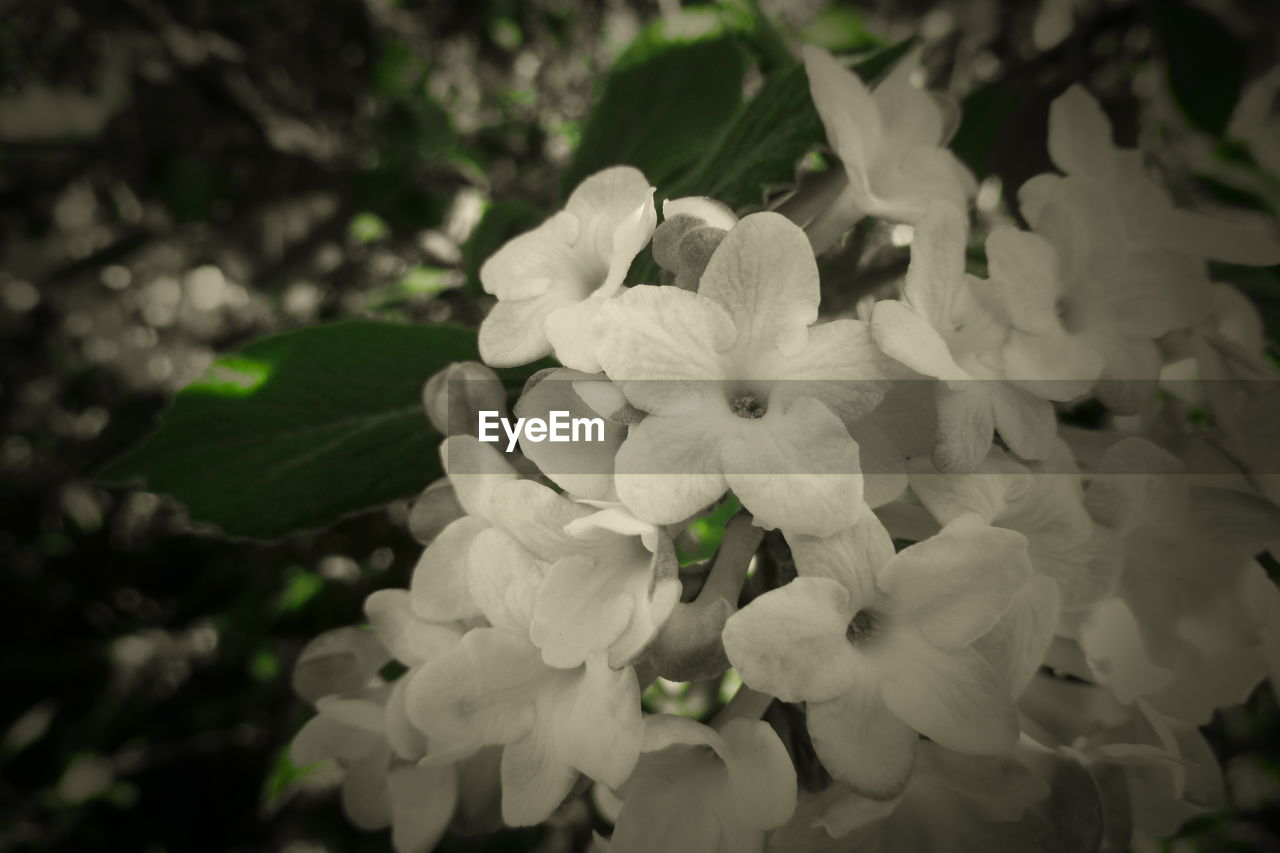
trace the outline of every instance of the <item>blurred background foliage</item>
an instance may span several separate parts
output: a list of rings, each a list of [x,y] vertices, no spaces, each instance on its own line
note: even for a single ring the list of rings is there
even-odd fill
[[[1122,145],[1143,144],[1179,199],[1275,216],[1280,206],[1275,166],[1233,134],[1232,115],[1243,85],[1275,64],[1280,46],[1280,7],[1271,0],[961,0],[947,1],[736,0],[702,8],[631,0],[334,0],[320,5],[289,0],[0,0],[0,617],[5,688],[0,693],[0,850],[387,850],[387,838],[348,827],[337,806],[332,771],[299,772],[282,752],[308,712],[289,692],[289,668],[304,642],[324,629],[359,621],[362,599],[376,588],[406,584],[420,549],[407,533],[407,500],[272,542],[231,539],[190,522],[180,505],[148,491],[99,485],[101,466],[149,432],[174,392],[202,375],[215,356],[264,335],[346,317],[474,325],[486,308],[475,273],[500,242],[538,222],[584,174],[616,161],[639,163],[660,186],[730,193],[735,204],[761,204],[796,176],[789,160],[752,164],[751,183],[715,183],[742,164],[734,122],[752,96],[795,86],[792,47],[803,38],[843,53],[868,53],[919,35],[930,83],[965,104],[953,146],[982,179],[989,205],[1050,165],[1044,147],[1048,103],[1071,82],[1083,81],[1102,98]],[[1174,849],[1277,849],[1280,753],[1274,697],[1263,688],[1243,707],[1217,715],[1210,734],[1225,766],[1231,807],[1189,825]],[[547,827],[478,840],[449,838],[441,849],[578,849],[589,835],[590,815],[566,814]],[[1259,302],[1273,335],[1280,326],[1278,270],[1216,269]],[[866,242],[856,233],[846,256],[828,261],[828,280],[857,272]],[[775,128],[816,149],[812,120],[789,117]]]

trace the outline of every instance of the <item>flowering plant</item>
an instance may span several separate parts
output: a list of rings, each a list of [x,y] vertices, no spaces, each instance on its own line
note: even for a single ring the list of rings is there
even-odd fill
[[[872,85],[827,51],[807,46],[798,65],[835,163],[763,209],[698,194],[660,193],[639,168],[616,164],[587,175],[544,223],[502,244],[478,270],[493,301],[478,330],[479,360],[459,360],[429,378],[423,395],[445,475],[418,496],[409,522],[424,548],[407,589],[378,590],[365,604],[368,626],[339,628],[312,641],[296,666],[295,685],[317,712],[292,743],[295,763],[334,759],[346,769],[343,806],[360,827],[391,827],[396,850],[430,850],[445,833],[537,825],[588,801],[601,817],[597,849],[720,851],[1121,848],[1164,837],[1222,800],[1222,771],[1197,726],[1280,672],[1280,594],[1256,557],[1280,540],[1280,507],[1266,439],[1249,426],[1274,377],[1249,300],[1210,277],[1208,262],[1280,264],[1280,242],[1273,233],[1181,208],[1143,165],[1141,151],[1116,146],[1104,110],[1081,85],[1063,91],[1049,110],[1048,151],[1057,169],[1019,187],[1015,220],[975,204],[979,181],[947,147],[946,106],[916,84],[919,55],[901,51]],[[855,245],[878,250],[869,233],[910,245],[905,275],[850,295],[822,260]],[[515,397],[510,444],[489,442],[482,424],[509,412],[504,373],[552,355]],[[556,439],[556,416],[600,424],[579,438]],[[694,688],[710,696],[706,708],[684,713],[669,697]],[[1074,414],[1099,413],[1087,429]]]
[[[505,368],[552,352],[562,364],[530,379],[515,411],[565,411],[609,422],[600,443],[555,448],[526,433],[510,458],[462,430],[441,446],[448,481],[422,495],[414,512],[452,520],[430,539],[407,592],[377,592],[367,607],[374,635],[346,634],[408,669],[390,685],[339,667],[295,747],[300,762],[323,753],[350,761],[363,822],[374,798],[400,849],[428,849],[454,818],[491,802],[493,826],[539,824],[587,786],[616,828],[602,847],[622,851],[937,849],[948,836],[967,848],[1029,849],[1070,819],[1076,848],[1164,835],[1221,795],[1220,771],[1195,727],[1280,667],[1280,596],[1253,556],[1280,536],[1279,513],[1246,463],[1219,477],[1176,477],[1211,440],[1186,428],[1163,436],[1182,401],[1156,396],[1173,338],[1187,339],[1205,379],[1221,367],[1203,351],[1225,347],[1260,374],[1270,371],[1253,341],[1231,337],[1204,262],[1280,263],[1276,239],[1174,208],[1112,136],[1098,103],[1080,86],[1063,93],[1050,111],[1050,154],[1066,175],[1043,174],[1024,185],[1018,199],[1030,231],[1002,224],[985,238],[986,276],[966,271],[975,180],[941,143],[939,108],[907,81],[908,59],[872,90],[824,50],[805,48],[807,81],[847,185],[805,229],[775,211],[737,216],[714,198],[667,199],[658,227],[652,187],[636,168],[615,166],[587,177],[545,225],[509,241],[480,269],[484,288],[498,300],[479,330],[482,357]],[[905,280],[862,297],[853,316],[823,316],[818,253],[865,216],[915,226]],[[644,709],[641,696],[652,684],[730,679],[742,686],[709,722]],[[499,378],[476,363],[427,389],[428,410],[467,412],[484,393],[502,399]],[[675,547],[699,520],[724,505],[739,506],[713,561],[678,561]],[[1113,427],[1085,432],[1062,424],[1054,412],[1092,397],[1114,412]],[[651,237],[664,276],[623,288],[627,268]],[[1233,412],[1214,409],[1229,434]]]

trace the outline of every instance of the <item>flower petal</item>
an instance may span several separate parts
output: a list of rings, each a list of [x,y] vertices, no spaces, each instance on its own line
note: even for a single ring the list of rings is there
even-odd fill
[[[739,718],[728,721],[720,732],[724,745],[721,755],[725,762],[734,803],[742,823],[758,829],[770,829],[787,823],[795,809],[797,792],[796,775],[788,752],[770,725],[764,721]]]
[[[821,577],[798,577],[783,586],[765,593],[728,619],[723,632],[723,641],[728,658],[749,686],[788,701],[826,701],[847,692],[865,670],[865,664],[847,641],[846,632],[853,612],[848,591],[839,582]]]
[[[833,701],[808,703],[807,720],[814,747],[820,759],[832,776],[864,795],[879,799],[892,798],[903,790],[911,774],[917,741],[915,731],[891,712],[882,699],[877,684],[859,684]]]
[[[539,723],[552,726],[558,759],[613,789],[620,787],[636,767],[644,734],[644,727],[640,707],[640,692],[635,672],[630,667],[619,670],[610,669],[602,654],[589,659],[571,688],[560,691],[555,697],[552,717]]]
[[[722,419],[711,417],[667,417],[651,415],[631,428],[615,459],[615,483],[619,498],[637,517],[647,521],[664,524],[682,521],[722,496],[728,488],[721,467],[719,448],[722,440],[723,419],[733,419],[726,409]]]
[[[531,639],[542,651],[543,661],[554,667],[574,667],[583,663],[589,655],[607,651],[622,633],[632,613],[633,603],[628,586],[647,587],[647,566],[613,566],[584,555],[562,558],[552,566],[536,598],[530,630]]]
[[[1008,380],[1020,388],[1043,399],[1061,402],[1072,400],[1087,393],[1101,373],[1103,366],[1102,358],[1080,340],[1061,331],[1051,331],[1045,334],[1032,335],[1013,329],[1002,352],[1005,375]]]
[[[613,483],[613,459],[626,434],[626,427],[604,417],[602,441],[531,442],[522,434],[520,444],[521,452],[558,486],[579,497],[603,499],[611,495]],[[579,380],[586,387],[605,387],[614,391],[612,383],[592,381],[596,378],[578,371],[552,369],[531,378],[514,408],[516,417],[549,419],[551,411],[564,411],[571,418],[596,418],[601,414],[590,407],[577,392]]]
[[[556,283],[570,277],[579,277],[580,265],[571,246],[578,235],[579,222],[576,217],[559,212],[535,228],[511,239],[490,256],[481,267],[479,274],[483,289],[504,301],[530,300],[549,292]]]
[[[993,628],[975,641],[972,646],[1008,683],[1014,696],[1020,694],[1037,672],[1056,629],[1059,613],[1059,596],[1056,584],[1047,577],[1036,576],[1029,579],[1014,597],[1009,607]]]
[[[341,801],[344,813],[355,826],[367,831],[385,828],[391,821],[391,812],[386,783],[386,776],[391,755],[385,748],[351,763],[347,768],[341,791]]]
[[[373,593],[365,601],[364,612],[379,639],[398,661],[408,666],[413,666],[439,654],[451,647],[460,638],[460,632],[451,627],[429,623],[414,614],[410,591],[403,589],[383,589]]]
[[[431,738],[449,742],[480,745],[509,743],[523,737],[533,728],[535,720],[534,702],[549,671],[542,663],[537,649],[525,638],[498,628],[476,628],[467,633],[455,647],[410,673],[405,696],[410,719]]]
[[[297,766],[301,767],[336,758],[348,763],[370,755],[384,745],[384,738],[378,733],[350,725],[329,715],[321,713],[308,720],[292,739],[289,748],[290,759]]]
[[[1026,333],[1038,334],[1061,328],[1056,312],[1059,295],[1059,257],[1052,245],[1039,235],[1010,226],[1003,226],[992,231],[985,244],[989,267],[988,284],[993,296],[1015,327]]]
[[[803,397],[818,399],[847,424],[851,424],[875,408],[890,390],[892,380],[906,373],[895,361],[884,354],[872,339],[870,326],[861,320],[839,319],[812,326],[805,346],[792,356],[779,355],[760,365],[760,379],[773,380],[769,394],[769,405],[787,408],[791,402]]]
[[[1194,253],[1200,256],[1233,264],[1252,266],[1273,266],[1280,263],[1280,242],[1271,234],[1241,224],[1205,214],[1173,209],[1161,217],[1162,244],[1169,249]]]
[[[392,842],[396,853],[427,853],[434,849],[448,827],[458,800],[457,770],[452,766],[410,766],[395,767],[387,775],[387,787],[392,809]]]
[[[986,526],[976,515],[966,515],[949,522],[938,535],[908,547],[895,555],[876,579],[879,587],[887,597],[886,607],[897,621],[907,621],[918,627],[930,643],[945,649],[963,648],[990,629],[1006,610],[1014,593],[1030,573],[1025,537],[1013,531]]]
[[[476,537],[490,525],[482,519],[472,516],[464,516],[447,526],[424,552],[413,571],[410,588],[411,601],[414,613],[420,618],[440,622],[472,618],[481,612],[472,598],[466,582],[466,568],[468,555]]]
[[[573,303],[571,299],[556,292],[550,292],[533,298],[495,303],[481,323],[478,340],[479,351],[484,363],[496,367],[507,367],[527,364],[552,354],[552,346],[547,337],[546,320],[551,313],[562,307]]]
[[[560,557],[578,550],[578,539],[565,531],[566,526],[592,514],[591,508],[570,499],[548,487],[530,480],[516,480],[494,489],[491,504],[496,525],[506,532],[537,558],[545,562],[552,562]]]
[[[812,398],[801,398],[780,414],[775,407],[756,421],[740,423],[721,445],[721,456],[727,483],[760,526],[775,527],[799,534],[828,535],[855,522],[864,509],[863,482],[859,465],[858,448],[841,421],[824,404]]]
[[[888,673],[883,688],[883,697],[890,710],[905,723],[945,747],[967,754],[991,754],[1009,752],[1016,745],[1019,729],[1018,714],[1007,684],[977,652],[970,648],[948,651],[939,650],[921,636],[913,637],[897,637],[903,645],[894,656],[895,667],[886,667]]]
[[[1003,517],[1008,510],[1010,497],[1028,488],[1030,475],[1026,468],[994,447],[984,461],[969,473],[955,474],[939,472],[928,458],[918,457],[909,461],[910,488],[933,517],[941,524],[945,524],[963,515],[974,514],[990,525]]]
[[[840,158],[851,181],[856,184],[863,195],[869,194],[868,171],[872,154],[871,145],[881,136],[882,130],[879,109],[870,91],[857,75],[840,65],[829,52],[807,44],[802,51],[811,97],[826,131],[828,142]]]
[[[484,518],[490,518],[489,504],[493,490],[500,484],[518,479],[518,474],[502,453],[494,445],[481,442],[477,437],[468,435],[456,435],[445,439],[440,448],[441,460],[455,491],[455,496],[467,514]]]
[[[1047,401],[1033,396],[1021,389],[1004,382],[991,381],[984,383],[996,429],[1014,453],[1025,459],[1037,460],[1046,459],[1052,452],[1057,423],[1053,405]]]
[[[986,386],[991,383],[985,380],[938,384],[936,391],[938,430],[932,456],[935,466],[941,471],[949,473],[966,473],[974,470],[988,454],[994,437],[994,418],[991,401]]]
[[[875,589],[875,577],[894,555],[894,547],[888,532],[874,513],[864,512],[854,524],[827,537],[819,537],[791,534],[785,535],[800,576],[829,578],[842,584],[850,593],[850,610],[855,612],[879,593]]]
[[[930,93],[912,84],[912,76],[921,69],[920,50],[916,48],[896,63],[874,89],[871,95],[881,116],[883,137],[888,143],[905,149],[917,147],[936,147],[944,140],[943,118],[939,103]]]
[[[734,344],[735,364],[751,363],[757,358],[771,358],[775,349],[786,355],[797,353],[807,341],[807,327],[814,323],[818,315],[819,285],[817,264],[808,240],[803,231],[780,214],[763,212],[746,216],[728,233],[712,255],[700,281],[698,295],[716,303],[727,311],[738,334]]]
[[[579,773],[562,761],[556,753],[552,732],[539,726],[525,736],[508,744],[503,750],[501,762],[502,810],[503,821],[510,827],[533,826],[545,821],[570,793]]]
[[[566,201],[565,210],[576,217],[583,226],[574,247],[604,261],[608,273],[600,287],[602,291],[611,291],[620,286],[634,258],[648,242],[656,226],[657,216],[653,200],[654,188],[640,171],[631,166],[617,166],[602,170],[584,179]]]
[[[300,653],[292,675],[292,686],[295,693],[306,701],[314,703],[329,694],[352,693],[362,690],[391,657],[374,632],[358,626],[345,626],[324,632],[311,640]]]
[[[544,580],[544,567],[518,542],[508,534],[496,528],[489,528],[479,533],[468,556],[467,571],[467,585],[473,599],[493,626],[521,634],[529,632],[537,594]]]
[[[603,303],[591,332],[597,357],[609,377],[619,383],[628,400],[642,411],[671,415],[699,405],[707,395],[723,396],[715,381],[730,378],[730,368],[724,352],[732,346],[737,334],[731,316],[715,302],[699,294],[672,287],[638,285]]]
[[[947,344],[936,328],[904,303],[896,300],[882,300],[875,303],[871,320],[871,327],[876,343],[884,352],[918,373],[940,379],[961,381],[971,379],[970,375],[956,363]]]
[[[968,234],[967,219],[962,211],[947,201],[937,200],[929,204],[915,231],[908,268],[903,285],[903,294],[911,307],[930,323],[938,327],[948,319],[950,306],[956,290],[965,286],[965,251]]]
[[[1098,102],[1082,85],[1074,84],[1050,104],[1048,149],[1053,163],[1066,174],[1084,175],[1106,180],[1115,169],[1115,150],[1113,145],[1111,124]]]

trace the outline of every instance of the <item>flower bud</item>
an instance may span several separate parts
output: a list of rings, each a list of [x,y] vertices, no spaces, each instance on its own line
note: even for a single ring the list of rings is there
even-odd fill
[[[695,681],[719,676],[730,667],[721,638],[725,622],[738,609],[725,598],[716,597],[709,600],[700,599],[690,603],[680,603],[673,608],[670,616],[647,651],[647,660],[663,678],[674,681]]]
[[[440,478],[427,486],[411,507],[408,525],[411,534],[420,544],[429,545],[443,529],[455,520],[465,515],[465,511],[458,501],[453,487],[448,478]]]
[[[424,385],[422,396],[423,406],[432,425],[445,436],[467,434],[474,436],[478,434],[479,411],[498,411],[500,416],[506,416],[506,390],[493,370],[480,362],[466,361],[451,364],[431,376]]]
[[[314,638],[303,650],[294,668],[292,682],[294,692],[306,701],[314,703],[326,695],[352,693],[366,686],[370,679],[392,658],[372,631],[361,627],[349,626],[330,630]]]
[[[695,290],[708,261],[727,233],[737,223],[737,218],[725,205],[712,199],[699,197],[690,197],[666,201],[664,205],[664,221],[654,232],[652,247],[655,262],[675,276],[674,284],[682,289]]]

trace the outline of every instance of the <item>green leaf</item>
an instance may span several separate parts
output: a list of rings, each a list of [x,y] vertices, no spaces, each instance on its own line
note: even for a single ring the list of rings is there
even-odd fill
[[[867,29],[859,11],[850,7],[831,5],[820,11],[800,32],[806,41],[813,43],[832,51],[841,52],[856,52],[885,46],[885,42]]]
[[[345,515],[414,494],[440,474],[437,447],[442,437],[427,423],[419,398],[426,377],[453,361],[477,358],[475,333],[461,328],[352,321],[291,331],[264,338],[216,361],[203,378],[179,392],[156,432],[101,473],[102,481],[118,483],[141,478],[147,489],[172,495],[185,504],[194,521],[215,524],[231,536],[271,538],[296,530],[324,525]],[[518,388],[520,371],[508,371],[505,379]]]
[[[660,21],[645,28],[618,59],[605,78],[601,93],[584,127],[579,147],[562,178],[562,195],[567,195],[585,176],[616,163],[638,167],[656,185],[663,184],[694,160],[734,115],[741,102],[746,61],[736,35],[726,29],[718,14],[709,10],[687,10],[671,23]]]
[[[1214,136],[1222,136],[1242,91],[1249,52],[1214,15],[1177,0],[1165,0],[1150,6],[1155,30],[1159,34],[1165,56],[1168,81],[1173,95],[1190,122]]]
[[[733,207],[760,203],[766,187],[794,182],[797,161],[825,139],[825,132],[810,97],[808,81],[803,65],[796,63],[771,75],[755,98],[743,107],[733,121],[689,173],[670,187],[667,196],[710,195]],[[914,39],[909,39],[873,54],[852,67],[870,86],[906,54],[914,44]]]
[[[534,205],[518,200],[502,200],[490,204],[462,247],[464,272],[466,276],[466,289],[473,294],[483,293],[478,272],[484,261],[508,240],[535,227],[543,221],[545,213]]]
[[[277,751],[267,774],[263,781],[263,787],[260,799],[263,804],[271,804],[309,775],[320,769],[330,762],[323,761],[308,765],[300,766],[294,764],[290,757],[288,744]]]

